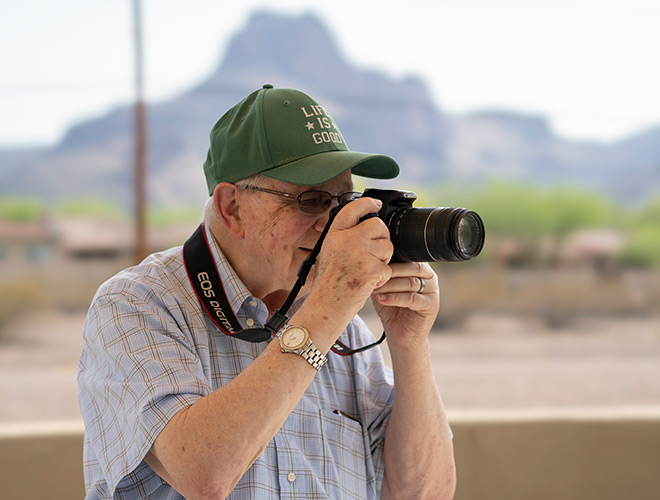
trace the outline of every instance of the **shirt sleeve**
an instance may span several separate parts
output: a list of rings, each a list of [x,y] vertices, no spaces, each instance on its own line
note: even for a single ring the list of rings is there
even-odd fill
[[[81,410],[86,428],[86,437],[102,471],[111,495],[119,485],[130,489],[135,487],[134,482],[139,480],[146,484],[156,483],[145,478],[128,478],[137,474],[154,474],[142,461],[158,435],[175,414],[210,392],[210,386],[190,336],[186,335],[185,318],[175,302],[164,290],[160,294],[142,282],[125,280],[112,282],[101,287],[92,304],[84,326],[83,335],[85,342],[80,362],[78,379]]]

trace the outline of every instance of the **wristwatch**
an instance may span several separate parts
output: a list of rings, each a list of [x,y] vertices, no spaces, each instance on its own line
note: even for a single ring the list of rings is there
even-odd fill
[[[318,371],[327,362],[327,357],[316,348],[312,341],[306,328],[299,326],[292,326],[286,325],[278,332],[277,337],[279,341],[282,353],[294,353],[300,355]]]

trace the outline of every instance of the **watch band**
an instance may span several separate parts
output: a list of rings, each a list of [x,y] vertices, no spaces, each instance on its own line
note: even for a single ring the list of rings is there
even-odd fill
[[[283,353],[293,353],[301,356],[318,371],[327,362],[327,358],[313,343],[308,331],[303,327],[288,325],[284,325],[276,335],[280,344],[280,348]],[[294,330],[302,330],[307,339],[303,345],[298,344],[295,348],[286,346],[285,342],[282,338],[289,329]]]
[[[318,371],[327,361],[327,357],[318,350],[314,345],[309,338],[308,344],[301,350],[295,352],[299,354],[310,364]]]

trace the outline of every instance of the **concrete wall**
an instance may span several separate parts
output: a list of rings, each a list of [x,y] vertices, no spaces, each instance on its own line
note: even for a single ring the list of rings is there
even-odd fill
[[[660,500],[660,407],[611,410],[571,410],[531,412],[454,412],[449,415],[453,431],[458,474],[457,500]],[[33,424],[0,424],[0,497],[4,500],[67,500],[83,498],[82,459],[82,422],[54,422]]]
[[[0,424],[0,500],[72,500],[84,498],[82,464],[83,422],[48,422],[50,423]]]
[[[457,500],[660,500],[660,408],[630,409],[623,410],[485,413],[459,414],[451,415],[458,475]]]

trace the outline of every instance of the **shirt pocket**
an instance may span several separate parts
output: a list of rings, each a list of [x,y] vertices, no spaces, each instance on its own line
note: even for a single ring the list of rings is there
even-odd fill
[[[340,412],[321,409],[320,414],[325,470],[325,476],[329,493],[331,498],[353,498],[363,500],[368,497],[367,492],[368,487],[367,466],[367,461],[370,457],[367,453],[365,434],[360,422]]]

